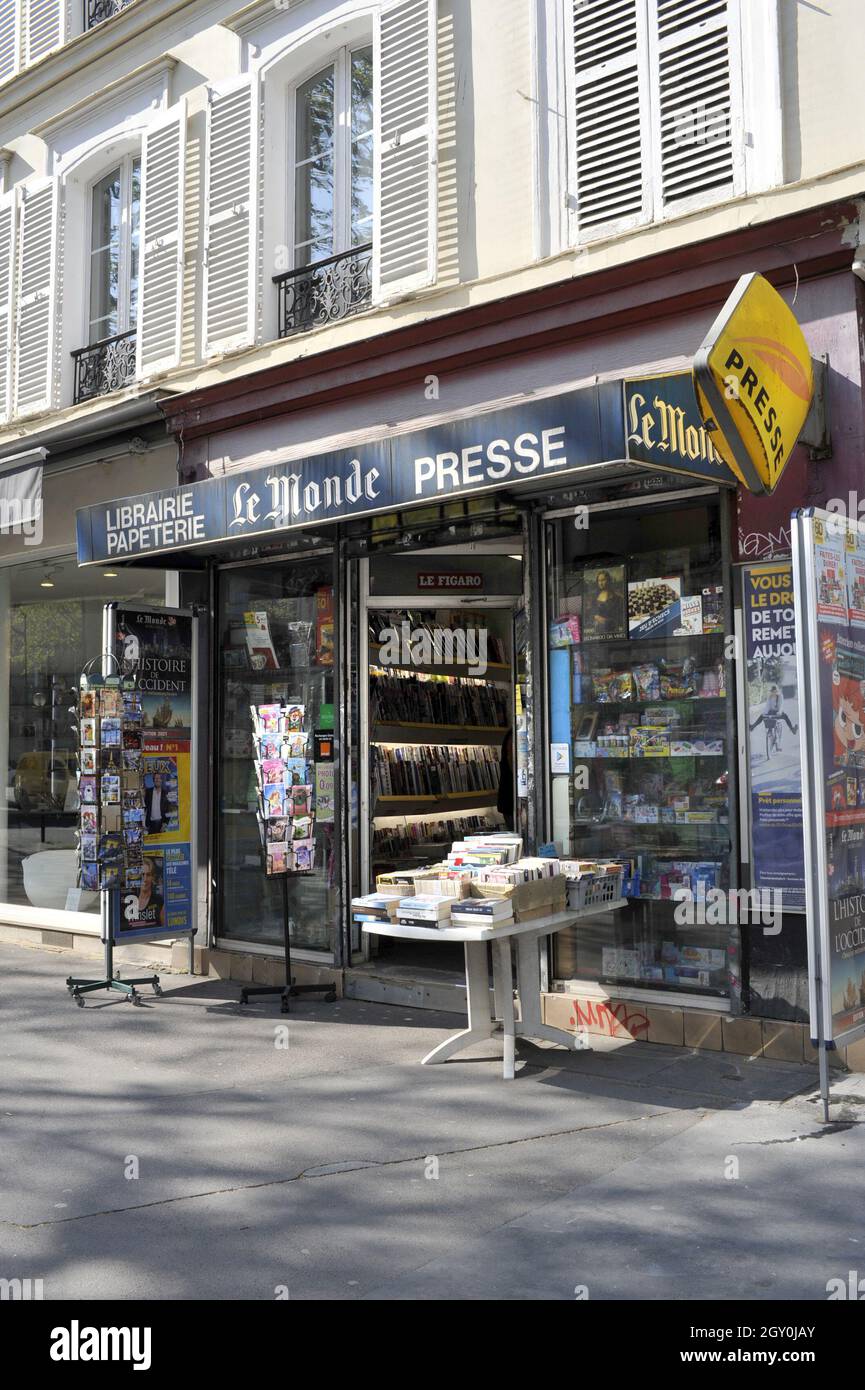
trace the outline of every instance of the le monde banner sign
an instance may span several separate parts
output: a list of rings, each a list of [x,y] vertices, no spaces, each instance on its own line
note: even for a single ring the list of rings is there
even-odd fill
[[[737,480],[708,439],[697,406],[689,372],[633,382],[611,382],[562,393],[388,437],[357,448],[260,468],[79,510],[76,516],[80,565],[161,553],[368,515],[398,511],[411,505],[510,487],[521,482],[553,486],[560,477],[606,462],[631,462],[733,486]]]

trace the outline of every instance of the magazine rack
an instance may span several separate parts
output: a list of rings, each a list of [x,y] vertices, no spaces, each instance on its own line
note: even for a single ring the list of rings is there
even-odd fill
[[[291,997],[306,994],[323,994],[325,1003],[335,1002],[336,994],[331,984],[313,985],[296,985],[292,975],[290,940],[290,930],[292,923],[289,907],[287,875],[282,875],[283,923],[285,983],[281,985],[263,986],[244,986],[241,990],[241,1003],[245,1005],[250,997],[266,995],[270,996],[277,995],[281,997],[280,1012],[289,1013],[289,1001]]]
[[[124,980],[114,971],[113,954],[116,929],[119,921],[121,892],[119,888],[100,888],[101,910],[101,936],[104,947],[104,972],[102,977],[96,978],[69,976],[66,981],[67,990],[79,1008],[85,1006],[85,995],[102,989],[121,993],[128,1001],[140,1006],[142,999],[135,986],[150,984],[157,996],[162,993],[158,974]],[[94,658],[84,666],[82,681],[86,680],[94,663],[101,660],[103,672],[107,672],[108,664],[113,661],[119,673],[120,664],[115,654],[106,649],[101,658]],[[77,729],[79,748],[79,764],[81,759],[81,730],[82,724],[81,699],[79,694],[79,701],[74,710],[77,720]]]

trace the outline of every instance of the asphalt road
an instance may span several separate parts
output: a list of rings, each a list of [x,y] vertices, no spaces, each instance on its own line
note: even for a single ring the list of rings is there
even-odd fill
[[[590,1053],[518,1043],[518,1077],[505,1084],[496,1040],[442,1066],[421,1068],[418,1059],[459,1025],[454,1016],[353,1002],[299,1001],[287,1020],[272,1001],[241,1008],[236,984],[163,975],[164,995],[139,1008],[102,995],[75,1009],[62,983],[71,969],[91,974],[95,962],[63,952],[1,945],[0,961],[0,1278],[42,1279],[45,1299],[333,1299],[823,1299],[828,1281],[865,1269],[861,1176],[865,1157],[865,1077],[835,1077],[832,1126],[824,1131],[813,1095],[817,1074],[809,1067],[599,1039]]]

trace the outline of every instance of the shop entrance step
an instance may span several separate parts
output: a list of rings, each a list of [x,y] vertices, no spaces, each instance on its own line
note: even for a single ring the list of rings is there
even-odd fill
[[[371,962],[346,970],[344,980],[344,996],[362,1001],[390,1004],[408,1008],[431,1009],[465,1015],[467,1010],[465,980],[455,975],[451,980],[449,972],[440,972],[436,978],[405,965],[383,965],[377,962]]]

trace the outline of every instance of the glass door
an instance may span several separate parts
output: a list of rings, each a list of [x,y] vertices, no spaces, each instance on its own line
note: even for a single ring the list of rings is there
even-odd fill
[[[283,935],[283,882],[287,882],[292,947],[332,955],[339,911],[338,864],[335,817],[334,562],[331,552],[313,557],[223,569],[218,575],[218,606],[217,805],[217,937],[221,944],[246,943],[281,947]],[[279,703],[301,710],[308,762],[305,774],[315,789],[312,870],[267,878],[258,814],[259,797],[254,758],[252,709]]]

